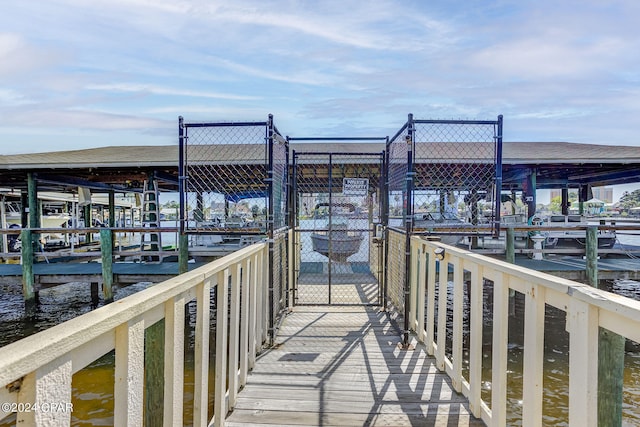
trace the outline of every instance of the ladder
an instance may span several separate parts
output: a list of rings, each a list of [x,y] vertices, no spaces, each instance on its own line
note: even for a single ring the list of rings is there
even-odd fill
[[[140,251],[162,251],[161,233],[156,231],[160,226],[160,210],[158,200],[158,188],[155,180],[145,180],[143,190],[142,205],[141,228],[148,228],[156,230],[145,231],[141,232],[140,245]],[[152,255],[144,255],[141,253],[140,258],[140,262],[154,263],[158,263],[162,261],[162,256],[158,254]]]

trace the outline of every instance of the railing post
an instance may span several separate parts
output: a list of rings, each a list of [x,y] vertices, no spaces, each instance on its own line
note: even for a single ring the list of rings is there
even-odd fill
[[[471,264],[468,269],[471,273],[470,306],[470,335],[469,370],[469,379],[470,389],[469,402],[470,408],[474,416],[478,418],[481,416],[481,396],[482,374],[482,365],[483,351],[482,347],[483,325],[483,268],[475,264]]]
[[[115,331],[115,373],[114,396],[114,425],[143,425],[144,367],[144,349],[145,327],[143,320],[137,319],[118,326]]]
[[[544,344],[545,318],[545,287],[529,284],[527,292],[525,296],[524,327],[523,385],[523,401],[522,418],[524,427],[542,427],[543,385]]]
[[[194,358],[194,391],[193,426],[203,426],[208,425],[208,395],[209,390],[208,386],[209,368],[210,311],[210,290],[211,286],[210,279],[205,279],[204,282],[198,285],[196,293],[196,322]]]
[[[447,326],[448,272],[448,266],[449,254],[445,253],[444,259],[438,261],[439,265],[438,284],[438,306],[437,329],[437,345],[435,357],[436,357],[436,366],[438,370],[445,371],[445,365]]]
[[[416,331],[418,338],[421,342],[425,343],[425,314],[426,292],[426,281],[427,271],[429,267],[429,255],[426,251],[426,247],[423,242],[419,248],[420,264],[418,274],[417,292],[418,296],[417,301],[418,302],[417,313]]]
[[[492,426],[499,427],[506,426],[507,398],[507,363],[508,355],[507,351],[508,345],[509,291],[508,281],[508,277],[501,273],[497,273],[493,278],[493,329],[492,352],[492,399],[491,403],[492,417]]]
[[[228,316],[228,294],[229,270],[226,269],[218,273],[217,278],[216,322],[216,354],[214,411],[214,426],[223,426],[227,411],[226,395],[227,387],[227,370]]]
[[[185,301],[184,297],[175,297],[165,303],[165,309],[164,384],[164,402],[163,421],[165,426],[179,426],[183,425],[183,397],[184,375],[184,333]]]
[[[113,301],[113,270],[112,266],[113,256],[112,249],[113,251],[112,231],[109,229],[102,229],[100,232],[102,265],[103,288],[104,299],[105,303],[109,303]]]
[[[68,403],[69,405],[62,410],[36,411],[18,411],[16,425],[23,426],[61,426],[70,425],[71,419],[71,400],[72,364],[70,355],[66,355],[43,366],[25,376],[18,394],[18,404],[23,403],[32,405],[38,403]]]
[[[453,331],[452,346],[453,368],[452,382],[455,389],[459,394],[462,390],[463,330],[464,292],[464,277],[460,258],[455,257],[453,261]]]
[[[237,394],[240,388],[239,384],[238,371],[240,356],[239,352],[240,342],[240,294],[242,274],[242,264],[238,263],[233,271],[232,277],[230,303],[229,349],[228,350],[229,364],[228,385],[229,389],[228,398],[228,409],[232,410],[236,404]]]
[[[569,363],[569,425],[579,427],[596,426],[598,405],[597,401],[598,357],[598,311],[596,307],[571,297],[567,313],[567,329],[570,334]]]

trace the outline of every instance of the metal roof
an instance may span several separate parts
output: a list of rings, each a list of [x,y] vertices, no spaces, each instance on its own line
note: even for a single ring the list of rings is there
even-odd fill
[[[107,189],[114,186],[118,189],[135,188],[150,174],[166,180],[169,184],[166,189],[175,190],[177,182],[178,144],[158,146],[113,146],[78,150],[10,155],[0,155],[0,187],[15,188],[24,188],[26,172],[38,173],[39,186],[44,190],[48,188],[58,190],[66,184],[70,187],[80,185]],[[535,168],[538,178],[538,188],[556,188],[560,186],[577,184],[608,185],[640,181],[640,147],[584,144],[561,142],[503,142],[503,168],[505,185],[515,185]],[[417,142],[416,158],[431,161],[458,163],[474,158],[474,151],[485,159],[494,143],[423,143]],[[189,151],[189,159],[204,162],[212,160],[220,164],[239,163],[265,165],[265,144],[237,144],[229,146],[220,145],[211,150]],[[291,149],[299,153],[380,153],[386,148],[383,142],[323,142],[294,142],[290,144]],[[359,157],[353,156],[356,164]]]

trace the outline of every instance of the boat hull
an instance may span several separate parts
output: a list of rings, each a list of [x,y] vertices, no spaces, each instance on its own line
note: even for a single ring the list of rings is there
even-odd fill
[[[312,247],[313,251],[317,252],[329,258],[333,261],[340,262],[346,262],[348,258],[358,252],[363,238],[362,234],[353,235],[349,235],[342,231],[334,231],[327,234],[315,233],[311,235]]]

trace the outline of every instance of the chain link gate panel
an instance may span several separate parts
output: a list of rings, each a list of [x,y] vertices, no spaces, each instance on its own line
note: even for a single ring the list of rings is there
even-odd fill
[[[195,258],[211,259],[225,255],[255,242],[268,241],[270,246],[270,256],[268,262],[269,278],[269,319],[272,332],[278,318],[286,307],[287,249],[286,245],[288,200],[288,144],[273,124],[273,119],[271,114],[266,122],[207,123],[186,123],[180,117],[179,126],[180,148],[180,223],[181,233],[190,235],[189,254]]]
[[[385,256],[386,274],[385,307],[389,301],[398,311],[403,312],[405,306],[406,280],[408,263],[406,254],[411,232],[411,160],[411,129],[408,122],[393,136],[387,145],[386,189],[388,200],[388,228],[386,237]]]
[[[413,154],[413,232],[419,234],[430,234],[439,235],[444,243],[453,244],[460,243],[466,235],[474,239],[478,236],[497,236],[499,232],[500,214],[500,194],[502,182],[502,116],[496,121],[413,120],[412,124],[414,129],[413,138],[414,143]]]
[[[295,237],[298,251],[296,271],[297,277],[294,297],[295,304],[330,304],[334,305],[369,304],[379,304],[381,300],[380,280],[381,276],[382,239],[376,236],[377,226],[381,221],[381,176],[384,164],[384,154],[299,153],[293,152],[296,230]]]

